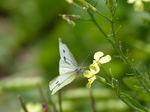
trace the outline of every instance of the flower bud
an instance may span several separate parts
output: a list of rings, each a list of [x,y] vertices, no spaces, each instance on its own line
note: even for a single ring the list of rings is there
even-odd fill
[[[104,77],[98,77],[97,75],[96,79],[101,82],[101,83],[106,84],[106,79],[102,78]]]
[[[61,15],[63,19],[67,21],[67,22],[73,26],[75,26],[75,22],[70,19],[79,19],[81,17],[78,15],[69,15],[63,14],[59,14],[60,17]]]
[[[97,13],[97,9],[93,6],[84,0],[77,0],[79,1],[85,6],[84,9],[88,9],[95,13],[96,11]]]
[[[73,0],[65,0],[70,4],[74,3],[73,2]]]
[[[112,9],[116,7],[117,7],[118,3],[118,0],[105,0],[105,2],[108,8]]]

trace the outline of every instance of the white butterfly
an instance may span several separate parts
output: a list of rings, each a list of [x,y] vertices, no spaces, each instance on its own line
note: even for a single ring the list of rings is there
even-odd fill
[[[60,54],[59,69],[59,73],[60,75],[51,81],[50,82],[49,86],[51,91],[53,92],[50,94],[53,94],[59,90],[63,87],[72,82],[78,75],[77,74],[83,69],[80,67],[78,67],[77,63],[72,54],[68,48],[63,42],[61,38],[59,38],[59,50]]]

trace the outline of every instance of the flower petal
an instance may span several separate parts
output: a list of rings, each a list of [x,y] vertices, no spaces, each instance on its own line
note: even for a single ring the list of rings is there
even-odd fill
[[[97,63],[92,64],[90,66],[90,70],[92,74],[97,74],[100,70],[100,69]]]
[[[92,71],[86,70],[85,70],[83,74],[83,76],[87,78],[90,78],[94,75],[90,72]]]
[[[91,88],[91,82],[89,82],[86,84],[86,88]]]
[[[99,51],[94,54],[94,59],[96,60],[100,60],[98,59],[104,55],[104,53],[100,51]]]
[[[133,3],[137,0],[130,0],[126,1],[129,3]]]
[[[142,1],[140,0],[139,0],[135,2],[134,7],[135,11],[143,11],[144,9],[144,5]]]
[[[93,83],[96,78],[96,76],[93,77],[89,79],[88,78],[88,82],[86,86],[88,88],[90,88],[92,83]]]
[[[111,56],[110,55],[106,55],[106,56],[101,58],[99,61],[101,64],[109,62],[111,60]]]

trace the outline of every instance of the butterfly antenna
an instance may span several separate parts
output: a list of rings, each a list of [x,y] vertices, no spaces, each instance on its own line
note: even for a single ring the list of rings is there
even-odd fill
[[[84,64],[86,60],[92,53],[91,51],[84,60],[81,66],[81,68]]]

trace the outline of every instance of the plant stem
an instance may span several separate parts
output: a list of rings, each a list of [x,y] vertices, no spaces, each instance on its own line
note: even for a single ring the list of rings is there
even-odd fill
[[[52,99],[50,94],[49,93],[48,91],[49,101],[50,99],[50,104],[52,105],[54,112],[58,112],[58,111],[55,104]]]
[[[42,90],[39,84],[37,84],[37,87],[39,91],[42,101],[42,105],[43,109],[44,112],[49,112],[49,109],[47,104]]]
[[[25,102],[22,100],[21,95],[18,95],[18,97],[21,103],[22,107],[24,111],[24,112],[28,112],[28,111],[25,105]]]
[[[109,39],[107,35],[101,27],[100,25],[99,27],[99,25],[95,19],[94,15],[93,14],[93,13],[88,10],[89,16],[90,14],[91,19],[96,26],[97,26],[99,30],[110,43],[114,48],[121,56],[121,57],[132,70],[134,74],[140,83],[150,96],[150,92],[147,87],[144,83],[140,77],[141,77],[139,71],[133,66],[132,65],[128,59],[128,57],[126,57],[122,50],[121,46],[119,44],[118,40],[117,40],[114,28],[114,23],[115,9],[113,10],[114,11],[110,10],[111,15],[111,19],[109,19],[105,16],[100,13],[97,14],[99,14],[105,18],[110,21],[112,30],[113,37],[113,41],[110,37]]]
[[[109,21],[112,21],[110,19],[98,11],[97,12],[97,13]]]
[[[147,87],[143,82],[141,78],[140,79],[140,74],[137,69],[135,69],[134,65],[133,67],[130,61],[129,62],[128,57],[126,57],[122,50],[123,49],[119,46],[118,41],[115,34],[114,28],[114,18],[115,12],[111,12],[111,18],[112,16],[111,22],[110,20],[112,30],[112,34],[114,34],[113,36],[114,38],[115,43],[113,43],[115,47],[116,46],[115,48],[118,48],[115,50],[117,50],[120,55],[121,55],[123,59],[126,63],[132,70],[134,74],[140,83],[150,96],[150,92]]]
[[[91,102],[92,112],[96,112],[95,103],[93,96],[92,90],[91,89],[89,90],[90,94],[90,98]]]
[[[91,13],[88,9],[89,16],[90,14],[91,19],[98,28],[100,31],[106,38],[111,44],[115,49],[117,49],[115,45],[114,46],[114,42],[110,39],[109,39],[107,35],[104,31],[99,25],[95,19],[93,13]]]

